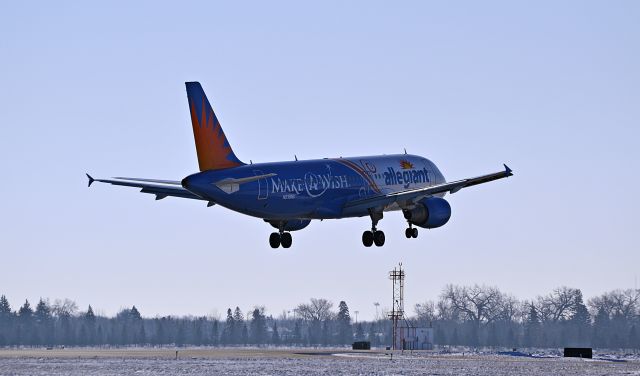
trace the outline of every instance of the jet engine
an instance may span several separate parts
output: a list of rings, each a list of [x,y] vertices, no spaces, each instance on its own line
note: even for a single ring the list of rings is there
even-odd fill
[[[307,219],[292,219],[290,220],[283,220],[285,221],[277,220],[269,220],[268,222],[275,228],[280,229],[280,223],[284,221],[283,231],[295,231],[300,230],[306,227],[310,224],[311,220]]]
[[[447,223],[451,216],[451,208],[449,203],[442,198],[436,197],[432,197],[421,200],[413,209],[403,210],[404,217],[412,224],[421,227],[430,229],[440,227]]]

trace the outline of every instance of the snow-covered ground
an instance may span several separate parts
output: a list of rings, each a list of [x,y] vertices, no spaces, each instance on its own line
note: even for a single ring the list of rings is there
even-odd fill
[[[14,356],[10,354],[0,354],[0,375],[93,375],[97,376],[118,374],[137,375],[180,375],[185,374],[214,375],[360,375],[524,375],[640,375],[640,359],[636,356],[611,355],[611,361],[603,358],[588,360],[564,358],[556,356],[527,356],[517,356],[492,353],[414,353],[394,354],[393,359],[383,352],[319,352],[307,354],[296,352],[275,352],[271,354],[269,350],[259,350],[253,356],[251,351],[241,352],[216,353],[215,357],[181,356],[178,360],[165,357],[133,356],[85,357],[59,356],[37,357],[32,354]]]

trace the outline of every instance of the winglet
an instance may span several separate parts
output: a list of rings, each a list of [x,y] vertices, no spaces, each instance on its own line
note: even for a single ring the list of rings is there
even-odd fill
[[[507,176],[511,176],[513,175],[512,170],[513,169],[511,169],[505,164],[503,164],[505,168],[505,172]]]
[[[90,187],[95,180],[95,179],[91,177],[87,172],[86,175],[88,179],[88,187]]]

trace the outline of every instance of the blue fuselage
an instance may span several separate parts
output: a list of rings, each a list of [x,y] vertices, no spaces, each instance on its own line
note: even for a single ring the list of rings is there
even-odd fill
[[[434,163],[425,158],[414,155],[393,155],[343,158],[252,164],[228,169],[205,171],[188,176],[183,181],[183,186],[199,196],[235,211],[265,219],[322,219],[363,216],[369,214],[365,211],[344,209],[345,202],[414,188],[420,188],[443,183],[445,179]],[[216,184],[227,179],[238,179],[266,175],[270,176],[252,182],[241,184],[233,191],[223,190]],[[397,205],[390,205],[383,210],[398,210]]]

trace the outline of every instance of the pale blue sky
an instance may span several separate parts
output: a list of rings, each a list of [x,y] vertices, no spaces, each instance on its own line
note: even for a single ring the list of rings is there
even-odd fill
[[[0,289],[15,307],[25,299],[72,297],[84,309],[89,303],[107,315],[135,303],[144,315],[207,314],[238,305],[245,310],[258,303],[276,314],[314,296],[345,301],[364,318],[373,317],[375,300],[388,307],[391,287],[385,273],[401,260],[407,269],[407,305],[436,298],[445,283],[494,285],[521,298],[532,298],[562,284],[581,288],[588,297],[613,288],[632,287],[640,271],[640,253],[638,248],[640,96],[640,5],[637,1],[423,2],[153,2],[13,2],[0,5],[0,165],[4,181],[0,203]],[[387,234],[384,248],[363,248],[359,236],[370,224],[367,218],[317,222],[294,234],[294,248],[273,250],[266,244],[271,228],[262,221],[198,202],[170,198],[157,202],[133,189],[100,185],[86,189],[85,170],[98,177],[125,176],[178,179],[198,170],[184,86],[184,81],[201,81],[239,158],[256,162],[341,156],[409,152],[431,158],[450,180],[500,170],[504,161],[514,169],[515,177],[462,191],[450,197],[454,217],[444,228],[422,232],[417,240],[405,240],[402,213],[388,213],[379,226]]]

